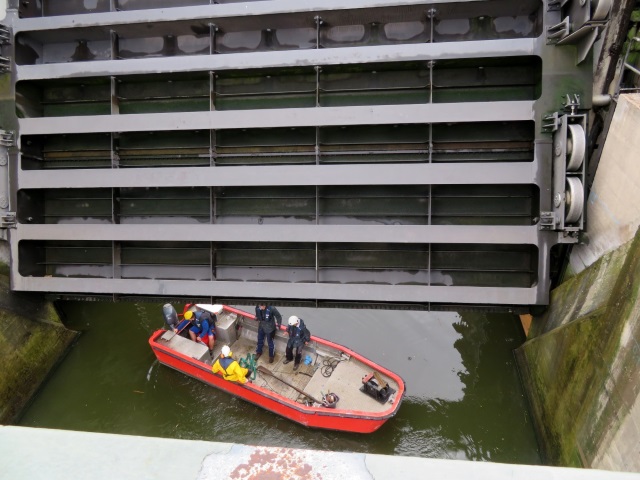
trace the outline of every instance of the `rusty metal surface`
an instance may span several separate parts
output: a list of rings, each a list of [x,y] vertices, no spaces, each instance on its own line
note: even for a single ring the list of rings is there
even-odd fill
[[[362,454],[352,454],[306,450],[301,450],[273,447],[255,447],[234,445],[227,454],[222,457],[215,455],[205,457],[197,480],[228,479],[240,480],[267,479],[287,479],[340,480],[345,478],[360,479],[371,479],[376,478],[368,470],[365,462],[366,456]]]

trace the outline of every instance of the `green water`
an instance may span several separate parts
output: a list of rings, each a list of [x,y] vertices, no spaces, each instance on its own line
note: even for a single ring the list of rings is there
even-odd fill
[[[64,302],[61,306],[68,327],[83,333],[21,419],[20,425],[63,429],[242,443],[246,444],[528,464],[540,464],[539,453],[512,352],[524,339],[517,319],[514,315],[441,312],[437,313],[369,310],[330,310],[282,307],[283,318],[295,314],[303,318],[313,334],[344,344],[400,374],[407,383],[407,394],[398,414],[375,433],[366,435],[310,430],[158,364],[148,344],[149,335],[163,324],[160,304],[96,303]]]

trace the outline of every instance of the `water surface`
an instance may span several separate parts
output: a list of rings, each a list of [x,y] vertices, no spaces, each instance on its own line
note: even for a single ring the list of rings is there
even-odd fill
[[[348,346],[401,375],[407,384],[407,395],[397,415],[376,432],[368,435],[311,430],[201,383],[158,363],[148,344],[149,335],[162,325],[161,304],[62,302],[67,327],[83,332],[80,338],[43,388],[21,420],[20,425],[76,430],[217,441],[269,446],[279,446],[370,453],[530,464],[540,463],[536,440],[511,351],[522,343],[523,337],[517,318],[507,314],[318,309],[281,307],[284,318],[294,314],[302,317],[312,333]]]

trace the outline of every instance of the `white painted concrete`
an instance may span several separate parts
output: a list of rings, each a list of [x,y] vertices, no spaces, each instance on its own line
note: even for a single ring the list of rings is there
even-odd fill
[[[640,398],[637,397],[635,402],[630,412],[623,420],[622,424],[613,437],[608,443],[601,448],[593,462],[593,468],[622,471],[640,471]]]
[[[270,447],[258,447],[234,444],[68,431],[5,426],[0,428],[0,480],[65,480],[72,479],[95,480],[134,480],[149,479],[158,480],[191,479],[197,480],[246,479],[292,479],[336,480],[383,479],[512,480],[640,480],[640,474],[530,466],[352,453],[329,452]]]
[[[577,273],[594,263],[604,254],[610,252],[632,239],[640,225],[640,93],[620,96],[587,204],[587,232],[590,244],[574,247],[570,262],[572,269]]]

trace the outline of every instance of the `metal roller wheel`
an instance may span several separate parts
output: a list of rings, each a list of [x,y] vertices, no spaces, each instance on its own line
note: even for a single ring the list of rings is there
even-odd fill
[[[565,223],[576,223],[581,218],[584,207],[584,189],[581,180],[575,177],[568,177],[566,180],[566,189],[565,196],[566,194],[565,207]]]
[[[582,165],[586,151],[586,136],[584,130],[581,125],[575,124],[570,124],[568,127],[567,150],[568,159],[567,162],[567,171],[578,171]]]
[[[613,0],[592,0],[591,4],[592,12],[591,20],[598,21],[605,20],[610,11],[612,6]]]

